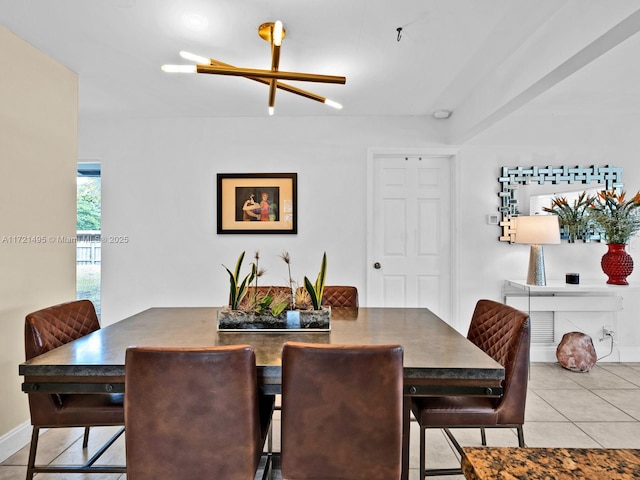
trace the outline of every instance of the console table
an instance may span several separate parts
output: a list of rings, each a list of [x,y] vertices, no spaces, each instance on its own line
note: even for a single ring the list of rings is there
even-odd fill
[[[563,334],[572,331],[580,331],[592,337],[595,347],[600,350],[598,357],[611,351],[610,360],[619,361],[619,355],[615,348],[622,332],[618,314],[622,311],[626,296],[633,290],[636,295],[640,293],[636,287],[609,285],[604,282],[586,282],[575,285],[556,280],[548,281],[546,286],[528,285],[525,280],[505,280],[503,289],[504,303],[529,313],[531,317],[532,329],[531,361],[555,361],[555,349]],[[602,329],[604,325],[614,332],[614,338],[604,338]],[[603,342],[598,341],[603,338]]]

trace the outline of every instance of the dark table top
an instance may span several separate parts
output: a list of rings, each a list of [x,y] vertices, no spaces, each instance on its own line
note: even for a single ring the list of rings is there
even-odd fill
[[[26,382],[91,382],[110,381],[121,382],[124,376],[126,348],[130,346],[172,346],[181,347],[247,344],[254,346],[261,381],[265,384],[280,385],[281,351],[284,341],[298,341],[337,344],[401,344],[404,349],[405,388],[430,386],[437,393],[437,385],[462,385],[482,388],[499,386],[505,369],[428,309],[400,308],[361,308],[357,309],[333,308],[330,332],[217,332],[217,307],[172,307],[149,309],[101,329],[89,335],[20,364],[19,374],[26,377]],[[415,389],[407,393],[418,393]]]

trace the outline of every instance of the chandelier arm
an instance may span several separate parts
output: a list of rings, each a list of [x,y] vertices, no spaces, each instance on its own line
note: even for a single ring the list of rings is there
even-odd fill
[[[282,82],[276,81],[276,88],[295,94],[299,95],[312,100],[322,103],[326,103],[326,97],[321,96],[313,93],[288,84]],[[213,66],[220,66],[234,68],[234,66],[214,59],[210,59],[210,64]],[[264,84],[269,85],[271,81],[264,78],[261,78],[248,76],[244,78]]]
[[[277,82],[276,87],[285,91],[302,96],[303,97],[322,103],[326,103],[326,97],[321,96],[313,93],[281,82]]]
[[[277,80],[273,79],[269,81],[268,107],[273,108],[275,104],[275,99],[277,87]]]
[[[215,74],[237,76],[263,78],[281,80],[306,81],[313,82],[346,84],[346,78],[342,76],[336,76],[295,72],[288,72],[282,71],[274,72],[270,70],[215,66],[211,65],[197,64],[196,69],[197,73]]]
[[[275,44],[272,38],[271,45],[272,60],[271,67],[271,72],[278,72],[279,67],[280,53],[280,46]],[[270,79],[269,85],[268,106],[273,109],[275,102],[277,79]]]

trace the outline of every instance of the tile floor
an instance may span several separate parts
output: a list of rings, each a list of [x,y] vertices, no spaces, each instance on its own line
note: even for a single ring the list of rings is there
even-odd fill
[[[575,447],[640,448],[640,363],[600,363],[587,373],[570,372],[553,363],[534,363],[531,367],[531,375],[524,430],[526,445],[534,447]],[[81,430],[53,429],[45,433],[40,440],[39,462],[68,463],[83,456],[81,448]],[[428,431],[428,467],[454,467],[460,462],[445,436],[438,430]],[[28,445],[0,464],[0,480],[23,480],[25,476]],[[62,480],[70,477],[74,480],[124,480],[127,475],[107,474],[80,475],[40,474],[36,478],[47,480]],[[518,446],[515,431],[496,429],[487,431],[488,444],[498,446]],[[419,428],[412,422],[410,462],[410,480],[418,480],[419,444]],[[102,463],[120,464],[124,462],[124,441],[122,437],[103,457]],[[453,432],[462,445],[481,445],[478,430],[457,430]],[[89,450],[98,448],[111,433],[112,429],[93,429]],[[461,480],[463,476],[431,477],[435,478]],[[274,427],[278,431],[279,413],[276,412]],[[279,439],[276,434],[274,445],[279,448]]]

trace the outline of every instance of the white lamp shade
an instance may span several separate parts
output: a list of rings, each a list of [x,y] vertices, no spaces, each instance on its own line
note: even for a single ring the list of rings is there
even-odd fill
[[[534,216],[519,216],[515,218],[515,225],[516,229],[514,242],[521,244],[530,244],[534,245],[547,244],[561,244],[560,235],[559,224],[557,215],[536,215]]]

